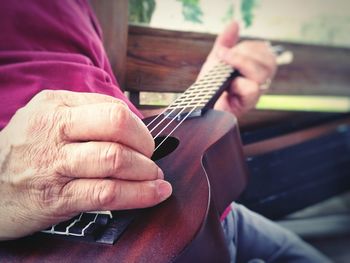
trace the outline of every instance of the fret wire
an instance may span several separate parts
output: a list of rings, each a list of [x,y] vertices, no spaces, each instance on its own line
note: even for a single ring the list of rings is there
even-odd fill
[[[217,92],[215,91],[210,91],[212,92],[208,92],[205,94],[201,95],[197,97],[199,100],[207,98],[209,98],[215,94]],[[175,103],[175,105],[177,104],[181,104],[186,103],[191,101],[192,100],[188,100],[184,101],[180,101],[177,103]]]
[[[215,91],[206,92],[206,94],[201,95],[196,98],[200,99],[203,99],[205,97],[209,97],[215,94],[216,93],[216,89]],[[181,103],[185,103],[189,102],[189,100],[184,100],[185,101],[180,101],[174,104],[171,105],[175,105]],[[191,94],[191,96],[186,97],[189,98],[190,98],[196,95],[196,92],[195,94]],[[191,101],[193,100],[190,100],[190,102]]]
[[[202,107],[206,105],[206,102],[203,102],[199,103],[195,105],[185,107],[181,107],[173,108],[176,113],[176,110],[180,110],[184,109],[183,112],[185,113],[188,111],[185,111],[191,108],[196,106],[197,107]]]
[[[74,220],[74,222],[73,222],[68,226],[66,228],[66,233],[65,231],[66,235],[74,234],[72,233],[71,232],[70,234],[69,229],[74,226],[74,224],[80,221],[81,221],[81,220],[83,213],[80,213],[80,214],[79,218]]]
[[[199,90],[204,87],[204,88],[207,87],[212,87],[213,84],[217,84],[218,83],[223,82],[227,79],[228,75],[227,77],[215,80],[215,81],[206,82],[205,84],[200,84],[197,89],[194,90]]]
[[[42,232],[46,233],[55,234],[67,235],[71,235],[73,233],[69,233],[69,228],[73,226],[75,223],[79,222],[81,218],[83,213],[80,213],[79,218],[74,220],[70,225],[66,227],[66,231],[64,232],[62,231],[58,231],[54,230],[56,225],[58,224],[53,225],[50,230],[43,230]]]
[[[88,225],[85,226],[82,230],[82,234],[84,237],[86,229],[88,229],[90,225],[91,225],[96,222],[98,214],[95,214],[94,220],[89,222]]]
[[[40,232],[42,232],[51,234],[66,235],[76,236],[80,237],[85,236],[85,232],[88,227],[93,223],[96,223],[97,218],[99,214],[107,215],[111,218],[113,218],[111,211],[91,211],[89,212],[84,212],[80,213],[79,217],[69,224],[65,229],[65,231],[59,231],[55,230],[55,228],[58,224],[53,225],[50,230],[44,230]],[[70,232],[70,228],[71,228],[77,223],[80,221],[84,213],[95,214],[94,220],[89,222],[82,230],[81,234],[74,233]]]
[[[184,97],[182,97],[182,99],[175,103],[180,103],[188,100],[192,98],[192,97],[198,95],[196,94],[200,94],[201,97],[205,95],[208,96],[209,96],[216,93],[217,89],[210,89],[202,91],[205,92],[202,96],[202,93],[195,92],[190,94],[186,94],[188,95]]]
[[[213,94],[209,96],[203,96],[197,99],[195,103],[200,102],[205,102],[209,100],[207,99],[211,99]],[[189,103],[191,103],[191,101],[184,101],[186,102],[181,102],[174,104],[170,107],[168,108],[170,109],[174,107],[175,106],[181,106],[179,105],[183,106],[190,105]]]
[[[212,92],[217,90],[219,88],[215,87],[216,88],[212,87],[206,87],[208,88],[203,88],[201,89],[200,93],[205,92]],[[189,95],[198,94],[199,92],[197,91],[191,91],[190,93],[184,94],[187,96],[181,96],[182,99],[187,97]]]
[[[204,85],[200,87],[200,90],[192,91],[192,93],[196,92],[215,91],[219,89],[220,88],[216,86],[220,86],[224,83],[224,79],[223,81],[219,81]]]
[[[206,92],[208,93],[199,96],[198,99],[209,98],[216,93],[216,91],[212,91],[210,92]],[[181,103],[179,104],[183,103],[186,103],[190,101],[187,100],[185,101],[180,101],[174,105]]]
[[[196,102],[191,104],[191,102],[178,104],[174,105],[171,107],[169,108],[171,109],[175,107],[183,107],[190,106],[194,104],[200,103],[204,103],[208,101],[208,98],[203,98],[205,99],[197,100]]]
[[[172,109],[173,107],[186,106],[195,104],[201,102],[206,102],[210,99],[211,99],[212,96],[207,96],[209,97],[202,97],[199,99],[195,101],[190,102],[192,101],[187,102],[179,103],[173,105],[168,109]]]
[[[113,218],[112,212],[109,210],[105,210],[103,211],[92,211],[86,212],[84,213],[96,214],[101,215],[99,214],[106,215],[107,215],[111,218]]]
[[[200,87],[202,89],[218,89],[218,87],[212,87],[215,85],[221,84],[225,81],[224,79],[222,80],[214,81]]]
[[[219,79],[213,80],[205,83],[201,83],[201,84],[197,86],[199,87],[195,89],[197,90],[201,88],[204,87],[211,85],[210,86],[214,84],[218,84],[218,83],[226,81],[226,79],[230,76],[228,75],[223,77],[222,77]]]
[[[216,93],[215,92],[205,95],[202,96],[196,99],[194,102],[202,101],[206,100],[211,99],[211,97]],[[192,102],[194,101],[187,100],[185,101],[181,101],[177,103],[173,104],[172,105],[171,107],[170,105],[170,109],[174,106],[183,105],[189,105],[187,104]]]
[[[192,107],[199,104],[204,104],[204,105],[208,102],[203,100],[202,101],[198,101],[194,103],[190,104],[182,105],[175,105],[174,108],[180,110],[181,108],[185,108]]]
[[[198,99],[195,101],[183,103],[176,104],[171,106],[169,109],[171,109],[175,107],[184,107],[188,106],[192,107],[193,105],[197,105],[199,103],[204,103],[208,102],[208,100],[212,97],[206,97],[208,98],[204,98]]]
[[[168,108],[171,109],[174,107],[176,107],[190,105],[191,101],[185,101],[187,102],[183,102],[174,104],[170,107]],[[212,96],[212,95],[209,96],[201,97],[197,100],[196,101],[195,103],[200,102],[206,102],[213,97]]]

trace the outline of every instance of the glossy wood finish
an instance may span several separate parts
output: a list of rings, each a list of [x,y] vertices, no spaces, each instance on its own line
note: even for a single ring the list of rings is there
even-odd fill
[[[228,204],[237,197],[246,184],[246,169],[241,146],[240,137],[236,121],[230,114],[212,111],[208,111],[204,116],[187,120],[183,124],[173,135],[181,141],[178,148],[169,155],[158,161],[166,176],[173,186],[174,191],[172,196],[165,202],[155,207],[143,210],[140,215],[128,228],[119,241],[113,246],[103,245],[92,243],[84,243],[39,236],[38,235],[18,240],[0,243],[0,259],[6,262],[79,262],[167,262],[171,261],[186,262],[228,262],[229,257],[218,217]]]

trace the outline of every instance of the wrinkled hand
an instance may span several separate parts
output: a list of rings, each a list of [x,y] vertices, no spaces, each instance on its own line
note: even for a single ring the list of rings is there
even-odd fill
[[[15,238],[26,235],[72,217],[82,211],[105,210],[112,210],[147,207],[155,205],[167,198],[172,191],[169,183],[163,180],[163,173],[150,158],[154,149],[154,142],[146,127],[121,101],[104,95],[63,91],[44,91],[35,96],[26,106],[18,111],[0,134],[0,240]]]
[[[254,108],[262,92],[260,87],[267,81],[271,81],[276,71],[276,58],[272,51],[271,47],[266,41],[246,41],[236,44],[239,37],[239,29],[237,23],[232,22],[217,38],[213,47],[199,75],[199,78],[207,72],[216,64],[220,61],[225,62],[240,72],[242,76],[234,79],[227,91],[223,93],[216,103],[214,108],[218,110],[222,110],[230,112],[239,117],[250,109]]]

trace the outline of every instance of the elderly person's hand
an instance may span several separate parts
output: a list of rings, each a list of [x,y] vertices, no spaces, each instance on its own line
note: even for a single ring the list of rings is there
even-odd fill
[[[144,124],[128,108],[122,101],[104,95],[63,91],[43,91],[37,95],[23,108],[18,110],[7,126],[0,132],[0,240],[16,238],[26,235],[72,217],[82,211],[103,210],[113,210],[153,206],[170,196],[172,190],[170,184],[163,180],[163,173],[150,158],[154,149],[154,141]]]
[[[240,72],[242,76],[235,78],[231,84],[228,90],[223,93],[216,103],[214,108],[220,110],[228,111],[239,117],[250,109],[254,108],[262,92],[266,90],[266,87],[272,79],[276,71],[276,58],[268,42],[262,41],[244,41],[237,44],[239,36],[239,29],[237,23],[232,22],[217,38],[213,47],[199,75],[199,78],[211,69],[214,65],[220,61],[225,62]]]

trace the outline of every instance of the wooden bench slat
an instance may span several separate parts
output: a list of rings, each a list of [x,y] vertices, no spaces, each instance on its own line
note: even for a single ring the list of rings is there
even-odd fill
[[[193,83],[214,42],[215,35],[200,33],[173,31],[134,26],[130,26],[129,31],[126,86],[126,90],[133,92],[145,91],[156,92],[183,92],[189,85]],[[291,64],[280,67],[269,93],[274,94],[313,95],[325,95],[350,96],[350,48],[331,47],[281,42],[274,41],[274,44],[281,44],[294,53],[294,60]]]

